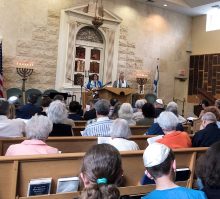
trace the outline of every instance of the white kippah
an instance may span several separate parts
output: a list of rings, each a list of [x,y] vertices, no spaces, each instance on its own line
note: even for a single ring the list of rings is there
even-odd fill
[[[8,101],[10,104],[14,104],[18,99],[19,98],[15,96],[11,96],[8,100]]]
[[[170,148],[163,144],[161,144],[156,142],[152,144],[151,144],[146,148],[144,152],[143,157],[144,166],[147,167],[152,167],[160,164],[165,161],[165,160],[168,156],[170,152]]]
[[[162,99],[158,99],[155,101],[159,104],[163,105],[163,103]]]

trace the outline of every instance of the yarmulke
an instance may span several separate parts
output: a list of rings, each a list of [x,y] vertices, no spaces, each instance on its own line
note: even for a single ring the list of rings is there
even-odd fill
[[[162,99],[158,99],[155,101],[159,104],[163,105],[163,100]]]
[[[144,166],[147,167],[152,167],[160,164],[163,163],[168,156],[170,152],[170,148],[163,144],[161,144],[156,142],[152,144],[151,144],[146,148],[144,152],[143,157]]]
[[[8,100],[9,103],[12,104],[16,103],[18,101],[18,97],[16,96],[11,96]]]

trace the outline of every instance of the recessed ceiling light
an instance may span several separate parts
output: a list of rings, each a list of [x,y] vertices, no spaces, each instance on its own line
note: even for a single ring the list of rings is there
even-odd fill
[[[165,7],[167,7],[167,4],[162,5]]]

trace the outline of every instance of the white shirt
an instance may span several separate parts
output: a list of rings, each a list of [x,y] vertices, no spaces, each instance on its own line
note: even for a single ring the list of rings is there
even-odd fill
[[[134,141],[128,140],[121,138],[116,138],[112,139],[109,139],[109,144],[110,144],[116,148],[120,151],[126,151],[135,150],[139,150],[139,147],[138,146]]]
[[[25,130],[25,123],[20,119],[8,119],[6,116],[0,115],[0,137],[23,137],[23,133]]]

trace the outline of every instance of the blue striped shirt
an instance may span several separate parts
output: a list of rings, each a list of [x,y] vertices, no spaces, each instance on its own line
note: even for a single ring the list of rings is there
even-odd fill
[[[112,120],[111,120],[107,117],[101,117],[103,118],[98,118],[96,123],[95,121],[94,123],[88,125],[85,129],[82,135],[85,136],[89,136],[106,137],[110,137],[110,129],[112,124]]]

